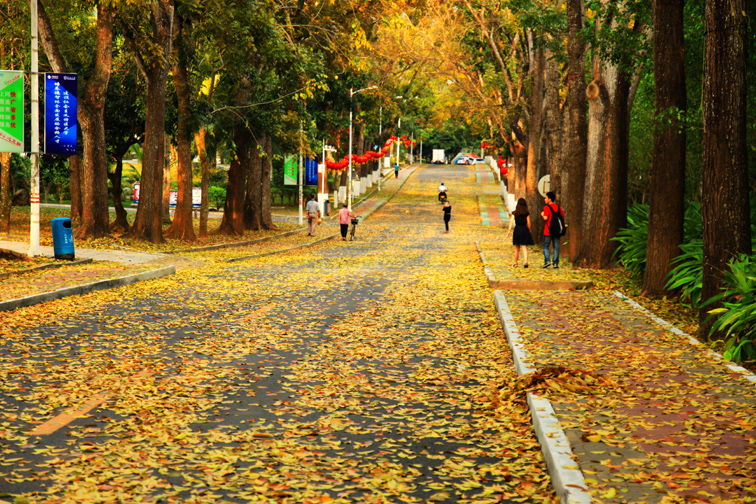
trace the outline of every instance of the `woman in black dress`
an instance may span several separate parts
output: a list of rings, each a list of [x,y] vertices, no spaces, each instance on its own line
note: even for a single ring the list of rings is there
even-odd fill
[[[513,234],[513,244],[515,248],[514,257],[514,267],[518,267],[518,259],[521,246],[522,247],[524,263],[524,267],[528,269],[528,256],[527,245],[535,245],[531,233],[531,224],[526,199],[520,198],[517,203],[516,208],[510,220],[507,236]]]

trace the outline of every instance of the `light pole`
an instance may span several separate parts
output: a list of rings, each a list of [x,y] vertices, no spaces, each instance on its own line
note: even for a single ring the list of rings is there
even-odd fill
[[[348,210],[351,211],[352,207],[352,159],[353,137],[353,112],[352,99],[355,94],[376,88],[378,86],[369,86],[371,87],[360,89],[354,92],[353,88],[350,88],[350,117],[349,140],[349,152],[348,175],[347,197],[348,205]]]
[[[31,5],[31,87],[32,141],[30,149],[31,159],[30,202],[30,237],[29,256],[37,256],[41,254],[40,243],[40,193],[39,156],[39,109],[38,56],[38,27],[37,2],[32,0]]]

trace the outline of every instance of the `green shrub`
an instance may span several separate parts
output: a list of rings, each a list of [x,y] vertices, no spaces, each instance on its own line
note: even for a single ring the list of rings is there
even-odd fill
[[[635,274],[642,274],[645,269],[646,259],[647,237],[649,214],[649,205],[637,203],[628,208],[628,227],[622,228],[612,240],[621,242],[614,254],[618,259],[619,263],[626,269]]]
[[[680,246],[682,253],[671,262],[675,265],[668,275],[668,281],[665,287],[669,290],[681,289],[681,299],[689,301],[693,307],[699,307],[701,300],[701,294],[703,275],[703,239],[697,238]]]
[[[756,360],[756,260],[747,255],[743,254],[730,262],[730,267],[723,277],[723,292],[706,301],[703,306],[708,305],[717,301],[722,300],[722,307],[709,311],[709,319],[714,319],[711,333],[721,331],[725,333],[725,348],[724,357],[729,361]]]
[[[226,195],[226,191],[224,188],[216,186],[210,186],[208,194],[208,200],[211,205],[217,208],[222,207],[225,203]]]

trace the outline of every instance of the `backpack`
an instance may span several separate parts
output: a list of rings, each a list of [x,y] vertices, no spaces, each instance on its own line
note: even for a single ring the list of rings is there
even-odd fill
[[[555,237],[563,237],[566,233],[566,225],[559,206],[558,204],[556,211],[549,205],[549,209],[551,210],[552,216],[548,227],[550,236]]]

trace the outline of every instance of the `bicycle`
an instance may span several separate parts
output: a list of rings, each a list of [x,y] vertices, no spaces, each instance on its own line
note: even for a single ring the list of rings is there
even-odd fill
[[[352,219],[351,220],[351,224],[352,224],[350,232],[350,241],[353,241],[355,236],[356,226],[359,222],[359,218],[354,218]]]

